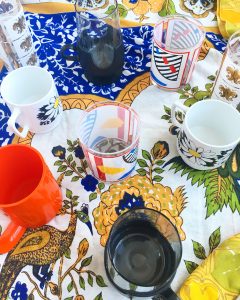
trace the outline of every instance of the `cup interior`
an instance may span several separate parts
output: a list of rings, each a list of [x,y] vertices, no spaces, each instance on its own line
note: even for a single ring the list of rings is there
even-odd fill
[[[5,146],[0,149],[0,180],[1,184],[0,195],[0,205],[7,205],[16,203],[23,199],[29,195],[35,190],[39,183],[42,177],[43,171],[43,163],[37,152],[33,151],[32,147],[18,146]]]
[[[104,155],[115,154],[125,150],[135,144],[139,136],[139,122],[138,115],[132,109],[120,104],[105,103],[100,106],[91,107],[86,113],[81,123],[79,133],[80,131],[80,136],[79,136],[81,144],[96,154]]]
[[[160,45],[164,48],[171,50],[171,49],[177,52],[178,50],[181,51],[188,49],[198,48],[201,44],[205,36],[205,33],[202,28],[201,24],[187,17],[181,16],[174,16],[172,17],[166,17],[155,26],[154,33],[154,40]]]
[[[1,3],[1,5],[0,18],[5,21],[9,20],[9,16],[10,17],[15,14],[16,14],[17,11],[20,10],[21,6],[21,3],[19,1],[13,0],[2,0]]]
[[[186,115],[185,119],[185,123],[189,131],[192,133],[193,137],[201,142],[211,146],[225,146],[237,143],[240,138],[240,134],[239,130],[240,126],[240,113],[234,108],[230,105],[223,102],[219,100],[214,100],[203,100],[193,105],[189,110]]]
[[[170,220],[160,213],[151,209],[137,208],[128,211],[119,217],[112,227],[105,250],[105,266],[111,281],[116,287],[126,293],[137,296],[156,295],[163,288],[169,287],[172,281],[181,259],[182,251],[181,241],[177,230]],[[115,272],[108,273],[109,265],[113,267]],[[135,285],[134,293],[131,290],[131,284]]]
[[[27,105],[35,103],[39,101],[49,93],[53,83],[52,77],[48,71],[42,68],[33,66],[28,66],[19,68],[9,73],[3,80],[1,86],[1,93],[4,100],[8,103],[18,105]]]

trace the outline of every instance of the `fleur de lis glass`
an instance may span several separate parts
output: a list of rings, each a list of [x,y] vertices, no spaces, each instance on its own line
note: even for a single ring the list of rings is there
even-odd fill
[[[38,65],[38,59],[34,49],[32,37],[25,18],[23,9],[21,4],[19,0],[1,0],[0,5],[0,59],[2,59],[8,71],[27,65]]]
[[[212,98],[218,99],[230,104],[237,108],[240,112],[240,31],[237,31],[230,37],[228,42],[227,47],[223,56],[222,62],[220,67],[218,73],[215,83],[212,95]]]

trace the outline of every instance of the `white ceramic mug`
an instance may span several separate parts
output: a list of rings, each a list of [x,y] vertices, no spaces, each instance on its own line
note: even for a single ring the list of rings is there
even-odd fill
[[[23,138],[27,135],[28,131],[35,133],[44,133],[52,130],[58,125],[61,119],[63,108],[53,79],[50,73],[45,69],[35,66],[25,66],[10,72],[3,80],[1,86],[1,94],[3,99],[7,104],[11,110],[12,114],[8,122],[8,126],[14,133]],[[21,133],[16,126],[17,122],[22,128]]]
[[[233,107],[221,101],[212,99],[208,99],[197,102],[189,108],[178,102],[172,105],[171,116],[173,124],[181,128],[180,129],[177,139],[177,149],[184,162],[194,169],[203,170],[207,170],[220,167],[228,158],[240,140],[240,113]],[[182,124],[176,119],[176,110],[182,110],[185,114],[184,120]]]

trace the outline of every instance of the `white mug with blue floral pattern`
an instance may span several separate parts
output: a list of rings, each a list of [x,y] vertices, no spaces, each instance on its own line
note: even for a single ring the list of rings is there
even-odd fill
[[[56,127],[60,122],[63,110],[61,101],[58,94],[53,78],[47,70],[36,66],[26,66],[17,69],[9,73],[3,80],[1,86],[1,94],[3,99],[9,107],[12,113],[8,121],[9,129],[19,136],[23,138],[28,134],[28,130],[34,133],[44,133],[50,131]],[[16,123],[22,127],[22,132],[16,127]]]
[[[220,167],[228,158],[240,140],[240,113],[232,106],[221,101],[212,99],[208,99],[197,102],[189,108],[179,102],[173,104],[171,112],[172,123],[180,128],[177,138],[177,149],[184,162],[194,169],[203,170],[208,170]],[[176,117],[176,112],[179,110],[183,111],[185,114],[183,123],[179,122]]]

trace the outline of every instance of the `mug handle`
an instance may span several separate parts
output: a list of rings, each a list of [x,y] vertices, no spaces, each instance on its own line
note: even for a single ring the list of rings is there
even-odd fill
[[[180,300],[180,298],[178,297],[176,293],[175,294],[171,288],[169,288],[164,291],[162,292],[161,293],[159,296],[153,297],[153,300]]]
[[[65,59],[71,61],[78,61],[78,59],[77,55],[66,55],[65,52],[66,50],[71,49],[75,51],[76,49],[74,45],[68,44],[66,45],[64,45],[60,51],[60,55]]]
[[[173,104],[171,110],[171,118],[173,125],[177,126],[178,127],[182,127],[182,125],[176,118],[175,114],[177,109],[179,109],[183,111],[185,114],[188,110],[190,108],[186,106],[180,102],[177,102]]]
[[[0,254],[4,254],[4,253],[8,252],[14,248],[14,247],[19,241],[25,232],[26,230],[26,228],[19,225],[18,225],[12,221],[11,221],[7,228],[5,230],[0,237]]]
[[[8,125],[14,132],[16,134],[22,138],[24,138],[26,137],[29,130],[29,128],[28,126],[24,126],[22,132],[21,132],[17,129],[15,123],[16,125],[17,119],[21,113],[21,112],[19,108],[14,108],[13,112],[11,116],[8,121]]]

